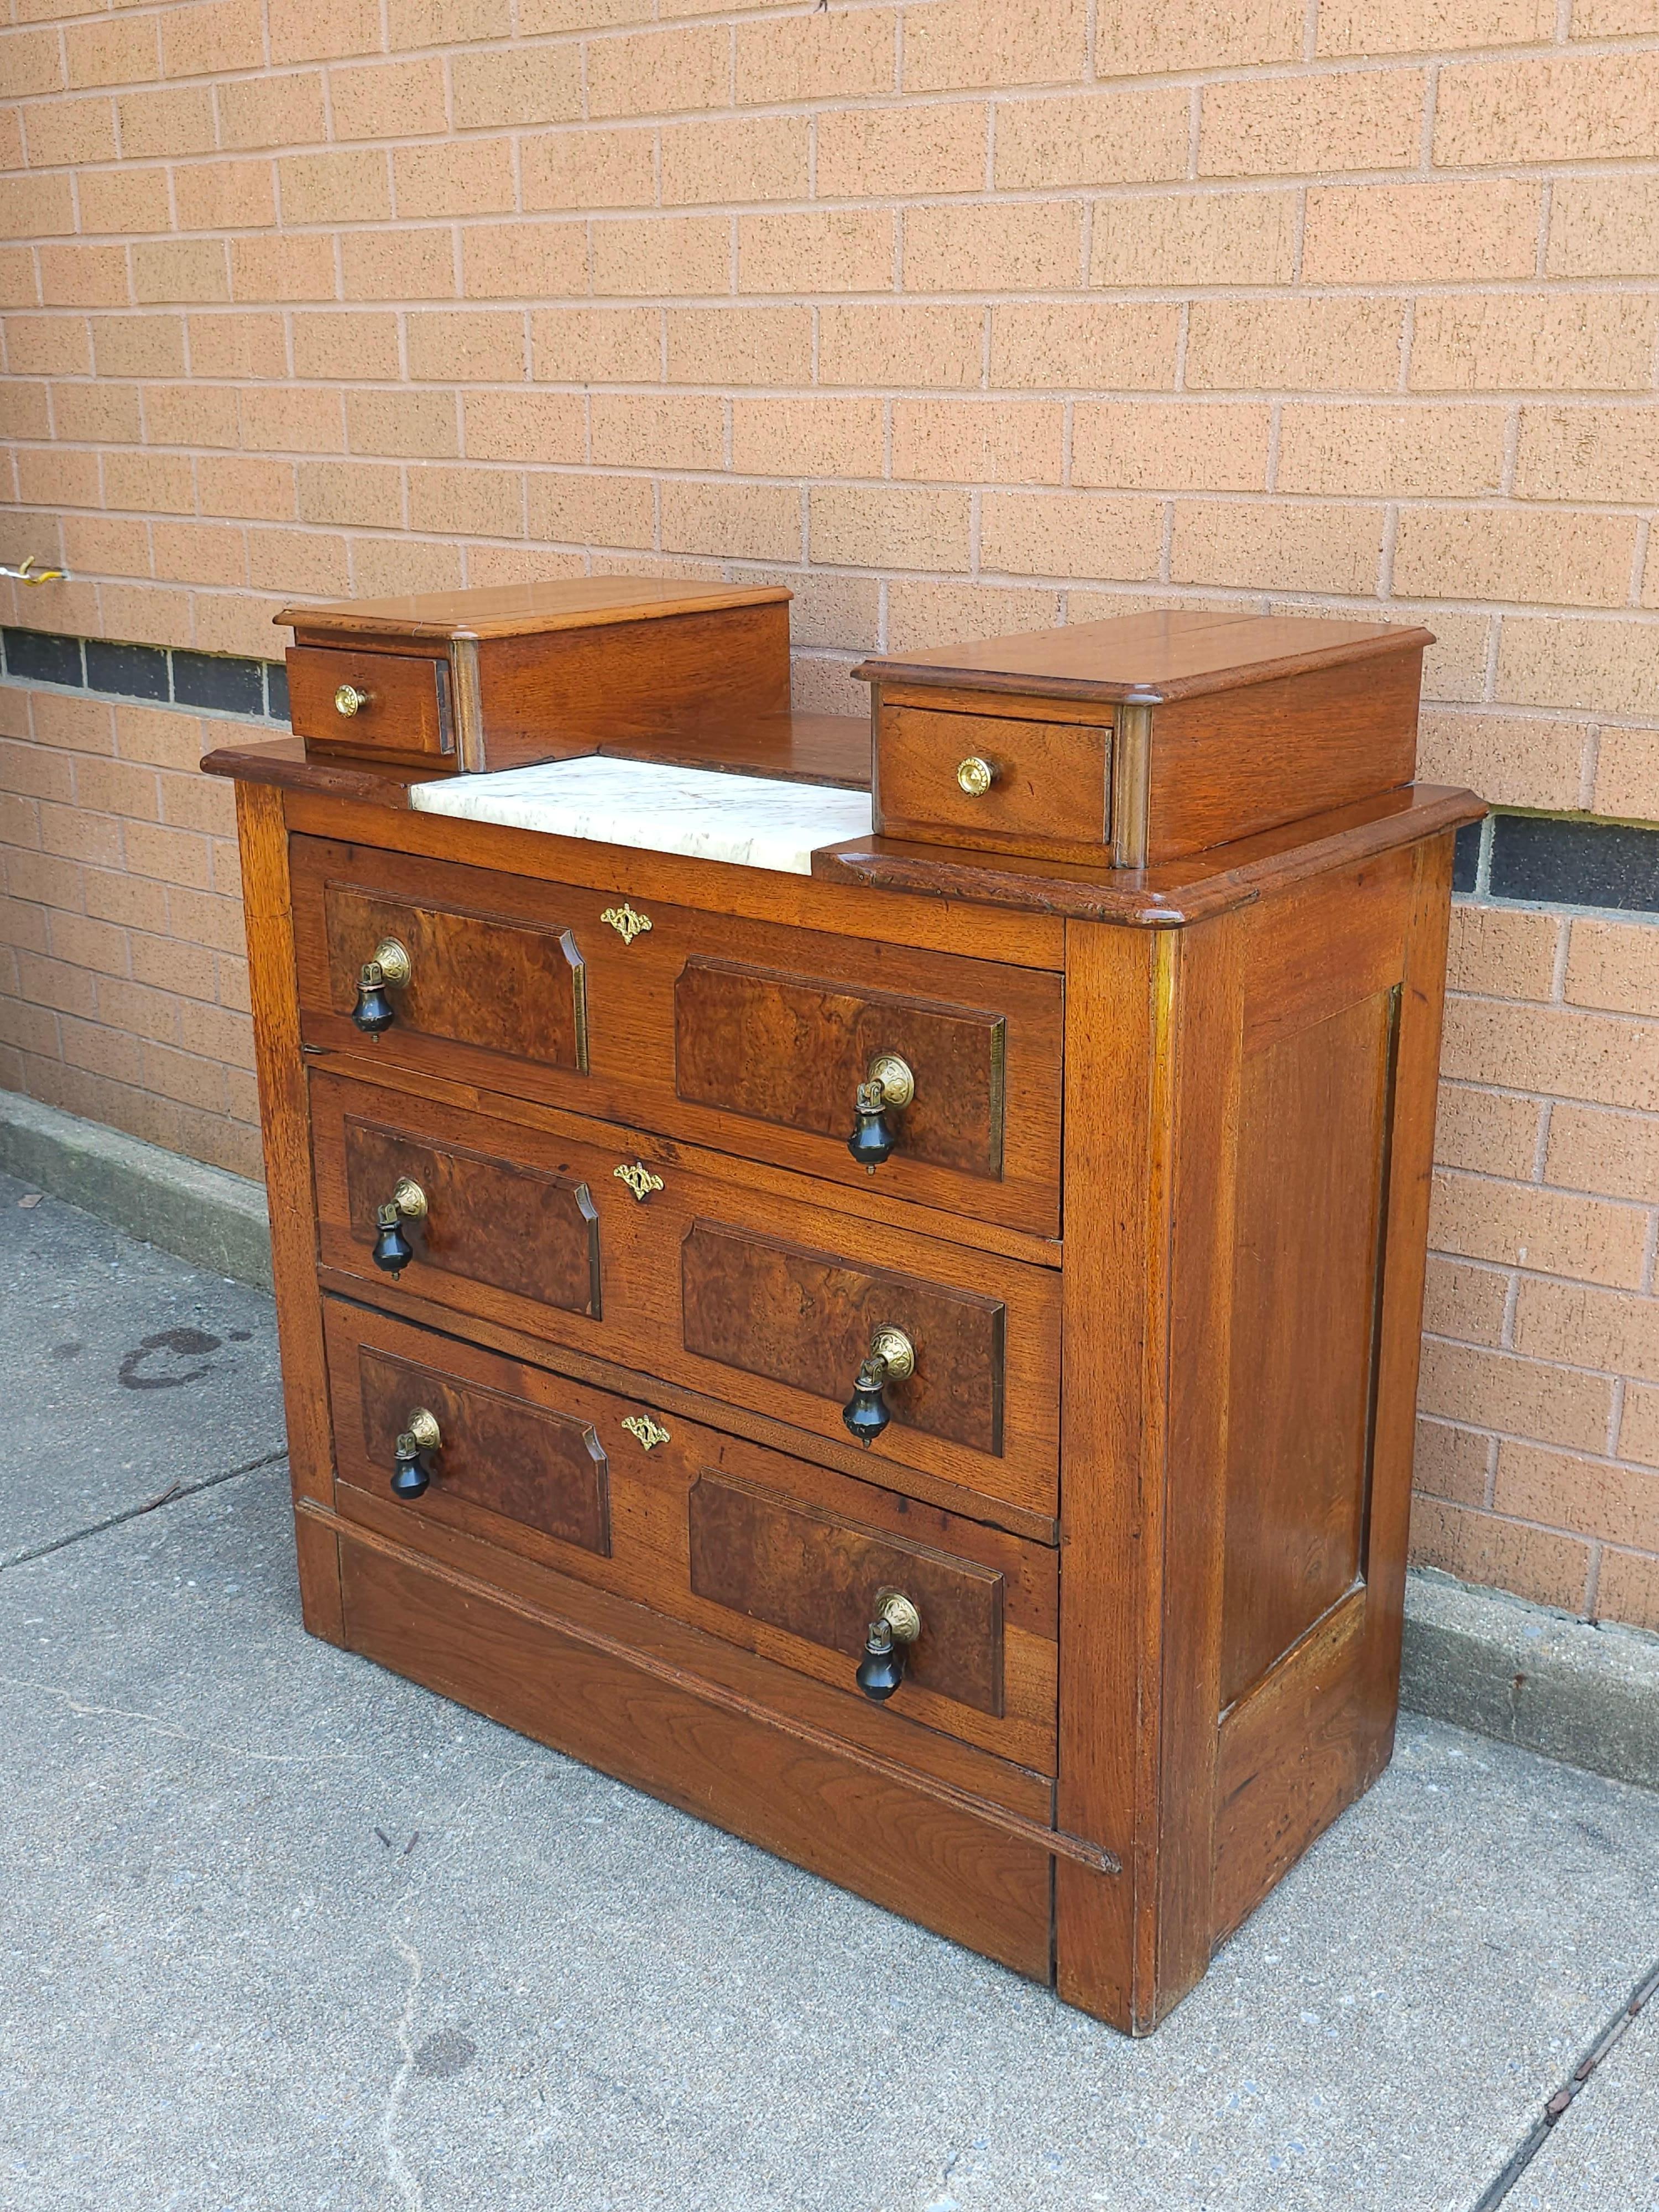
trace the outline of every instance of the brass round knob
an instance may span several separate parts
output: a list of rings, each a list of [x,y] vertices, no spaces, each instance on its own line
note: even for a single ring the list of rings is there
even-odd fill
[[[343,683],[337,688],[334,696],[334,704],[337,711],[342,717],[352,718],[369,704],[371,695],[349,683]]]
[[[975,797],[984,795],[991,787],[995,779],[995,771],[991,763],[981,757],[970,756],[960,763],[957,770],[957,781],[964,793]]]

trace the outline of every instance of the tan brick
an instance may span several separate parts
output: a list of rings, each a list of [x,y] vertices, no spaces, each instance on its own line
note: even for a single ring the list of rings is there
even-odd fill
[[[818,484],[811,492],[811,559],[815,562],[875,568],[963,570],[969,565],[970,501],[966,492]]]
[[[380,149],[355,149],[333,152],[296,155],[280,159],[276,165],[282,202],[282,219],[285,224],[338,223],[356,220],[386,220],[392,213],[390,167],[387,154]]]
[[[826,199],[911,197],[924,193],[977,191],[985,188],[988,137],[988,111],[982,104],[929,102],[889,107],[866,107],[829,112],[817,125],[816,196]]]
[[[1650,1203],[1659,1195],[1659,1120],[1637,1115],[1613,1113],[1560,1101],[1552,1106],[1545,1168],[1545,1181],[1558,1187]]]
[[[592,290],[602,296],[685,295],[729,292],[731,278],[731,223],[726,216],[659,216],[636,219],[622,217],[595,222],[592,228]]]
[[[1554,0],[1322,0],[1318,21],[1318,51],[1321,55],[1380,55],[1401,52],[1440,52],[1451,50],[1548,41],[1554,34]]]
[[[1522,409],[1514,489],[1518,496],[1529,499],[1630,501],[1638,496],[1643,486],[1659,480],[1659,423],[1650,403],[1618,406],[1528,406]]]
[[[229,280],[224,241],[214,239],[138,241],[132,249],[133,298],[139,303],[222,301],[229,299]]]
[[[1189,96],[1184,88],[1144,91],[1116,90],[998,103],[995,126],[995,181],[999,190],[1029,190],[1089,185],[1128,184],[1182,179],[1187,175],[1190,126]]]
[[[1596,813],[1628,819],[1659,821],[1659,732],[1603,728],[1599,743],[1593,805]]]
[[[1496,1269],[1449,1260],[1431,1252],[1426,1267],[1423,1326],[1431,1334],[1467,1343],[1498,1347],[1501,1341],[1510,1276]]]
[[[52,386],[52,410],[58,439],[78,442],[140,443],[140,402],[138,391],[131,386],[96,381],[61,384]]]
[[[314,531],[255,528],[248,532],[248,580],[253,589],[280,593],[332,598],[347,596],[350,590],[349,566],[344,538]]]
[[[595,383],[657,381],[661,374],[661,315],[655,307],[623,308],[560,307],[532,313],[532,374],[538,381]]]
[[[239,312],[192,315],[188,322],[191,368],[196,376],[250,379],[285,379],[288,374],[288,355],[283,317],[274,313]]]
[[[518,23],[520,35],[526,36],[573,30],[590,32],[615,26],[652,21],[653,12],[649,0],[519,0]],[[664,6],[659,11],[665,15],[682,12],[677,6]]]
[[[299,518],[310,524],[402,529],[404,519],[402,471],[387,465],[332,461],[300,464],[297,471]]]
[[[22,99],[61,90],[67,82],[113,82],[104,76],[66,78],[58,33],[52,27],[9,32],[0,35],[0,79],[9,99]],[[89,54],[88,41],[100,33],[109,35],[105,25],[72,31],[71,63]],[[154,27],[152,23],[140,27],[140,39],[147,33],[154,52]],[[132,37],[131,25],[118,27],[123,36]]]
[[[1443,1075],[1650,1112],[1659,1111],[1659,1024],[1570,1009],[1453,999],[1447,1006],[1442,1063]]]
[[[1277,485],[1283,491],[1355,496],[1408,497],[1491,495],[1499,489],[1504,463],[1506,412],[1498,407],[1394,405],[1370,402],[1285,407],[1281,417]]]
[[[555,474],[532,474],[529,478],[528,527],[531,538],[584,546],[650,547],[654,531],[653,486],[645,477]]]
[[[1467,182],[1313,187],[1309,191],[1301,276],[1310,283],[1395,283],[1530,276],[1536,259],[1540,187],[1521,180],[1498,179]]]
[[[818,381],[826,386],[897,386],[929,389],[980,386],[986,310],[976,306],[887,304],[860,305],[829,303],[818,309],[819,341]]]
[[[643,31],[624,39],[596,40],[587,46],[587,112],[595,118],[672,113],[724,107],[730,103],[732,80],[732,33],[726,27],[700,26],[658,31]],[[787,27],[801,36],[801,19],[795,18]]]
[[[724,557],[796,562],[801,558],[803,541],[801,494],[798,486],[669,480],[661,486],[661,544],[667,551],[716,554]]]
[[[738,218],[738,288],[744,293],[823,293],[891,290],[894,283],[895,219],[890,210],[848,209],[811,213],[743,216]]]
[[[398,217],[416,219],[511,211],[516,204],[511,140],[502,138],[447,142],[437,145],[406,145],[396,149],[392,156]]]
[[[131,818],[153,821],[160,818],[159,779],[154,769],[106,757],[88,757],[76,762],[75,792],[76,804],[83,809],[118,814]],[[79,958],[78,955],[67,951],[64,931],[54,926],[52,946],[66,957]],[[125,957],[108,972],[126,973]],[[108,963],[95,960],[82,960],[80,964],[105,965]],[[170,525],[162,528],[176,529],[191,526]]]
[[[1157,575],[1162,550],[1163,503],[1158,501],[1109,498],[1087,493],[986,493],[981,509],[980,560],[983,568],[1021,574],[1124,580],[1150,580]]]
[[[468,392],[463,397],[465,449],[469,459],[552,464],[583,462],[586,455],[586,405],[579,395],[545,392]]]
[[[0,435],[10,440],[49,440],[52,434],[52,420],[46,385],[41,382],[27,382],[13,380],[0,388]]]
[[[411,313],[406,320],[409,374],[412,380],[447,382],[521,382],[526,374],[527,342],[525,314],[520,310]]]
[[[52,509],[58,507],[98,507],[100,503],[97,453],[77,453],[59,448],[24,448],[15,457],[19,501],[24,505]]]
[[[407,471],[410,522],[412,528],[431,532],[495,537],[523,535],[524,483],[521,474],[510,471],[459,468],[425,464]]]
[[[377,52],[381,46],[380,9],[377,0],[266,0],[271,60],[278,65],[295,61],[328,60]]]
[[[1096,286],[1185,287],[1188,286],[1282,284],[1291,280],[1295,246],[1296,197],[1285,191],[1224,191],[1102,198],[1095,205],[1090,280]]]
[[[1621,1455],[1659,1467],[1659,1389],[1632,1382],[1626,1389],[1618,1448]]]
[[[1659,929],[1650,921],[1616,921],[1585,918],[1571,921],[1565,981],[1565,998],[1570,1003],[1626,1013],[1659,1016]]]
[[[322,72],[315,70],[280,76],[270,75],[221,83],[215,91],[219,119],[219,145],[222,150],[285,149],[324,141],[327,136]],[[169,145],[155,149],[174,154],[210,150],[213,143],[210,136],[204,145]],[[126,149],[125,102],[122,102],[123,143]]]
[[[1410,368],[1410,384],[1415,390],[1608,391],[1648,389],[1656,331],[1659,330],[1659,303],[1634,296],[1609,294],[1541,293],[1430,296],[1418,305]]]
[[[109,507],[137,512],[189,513],[195,504],[192,467],[188,459],[177,456],[110,452],[103,459],[104,499]]]
[[[456,295],[455,251],[452,234],[447,228],[343,233],[340,239],[343,297],[349,301],[452,298]],[[470,248],[481,232],[469,228],[465,234]]]
[[[0,179],[0,236],[27,240],[51,234],[73,234],[76,228],[72,179],[65,173]]]
[[[146,584],[104,583],[100,589],[100,600],[106,626],[113,636],[172,646],[193,643],[193,616],[188,592]]]
[[[1453,713],[1427,709],[1419,720],[1417,774],[1425,781],[1472,788],[1494,804],[1544,810],[1575,809],[1578,806],[1589,730],[1587,725],[1496,713]]]
[[[462,291],[466,297],[545,300],[587,291],[587,267],[585,227],[578,223],[536,222],[469,226],[462,232],[464,257]]]
[[[1546,268],[1552,276],[1595,276],[1659,274],[1659,176],[1603,174],[1592,178],[1563,176],[1553,183]]]
[[[1572,0],[1570,35],[1577,40],[1649,33],[1659,27],[1659,12],[1656,12],[1656,0]]]
[[[1297,59],[1303,52],[1304,19],[1293,0],[1165,0],[1155,9],[1137,9],[1130,0],[1104,0],[1096,33],[1096,69],[1099,76],[1112,77],[1240,67],[1260,63]]]
[[[597,466],[717,470],[723,465],[723,410],[720,400],[700,396],[595,393],[591,403],[592,460]]]
[[[656,197],[653,132],[640,130],[558,131],[520,142],[522,205],[526,212],[651,206]]]
[[[1376,592],[1382,535],[1382,510],[1327,502],[1301,504],[1265,500],[1233,503],[1178,500],[1175,512],[1171,580],[1215,586],[1237,586],[1367,595]]]
[[[1203,176],[1261,177],[1414,167],[1418,162],[1425,91],[1424,75],[1412,70],[1238,80],[1207,86],[1202,94],[1198,171]]]
[[[1303,300],[1196,300],[1191,307],[1186,368],[1188,387],[1239,391],[1370,390],[1393,392],[1398,383],[1404,307],[1391,300],[1334,297]]]
[[[131,301],[127,250],[122,246],[43,246],[38,250],[42,302],[49,306],[125,306]]]
[[[892,403],[892,474],[896,477],[978,484],[1058,484],[1062,476],[1064,410],[1059,402],[900,398]]]
[[[1652,1631],[1659,1631],[1659,1559],[1610,1548],[1602,1553],[1594,1613],[1598,1620],[1622,1623]]]
[[[340,140],[416,137],[443,131],[448,125],[443,64],[436,56],[334,70],[329,72],[329,98],[334,137]]]
[[[1059,619],[1059,594],[1054,591],[968,583],[942,583],[899,578],[889,586],[888,649],[897,653],[915,649],[944,636],[957,641],[1053,628]]]
[[[39,289],[32,254],[24,247],[0,248],[0,307],[9,308],[31,307],[40,304]]]
[[[1024,291],[1075,287],[1081,276],[1082,208],[1076,201],[1013,203],[924,205],[906,210],[903,219],[902,269],[904,287],[910,291]]]
[[[234,237],[230,241],[232,295],[240,302],[306,301],[334,298],[336,290],[333,234],[328,234],[270,237]]]
[[[574,46],[547,47],[514,46],[503,51],[455,54],[451,64],[454,126],[456,130],[510,129],[575,119],[581,114],[581,73],[579,50]]]
[[[218,230],[268,227],[275,222],[274,170],[270,162],[258,160],[204,162],[175,167],[171,174],[179,227],[186,230]]]
[[[818,99],[855,100],[890,91],[895,86],[896,54],[895,17],[890,9],[834,9],[739,24],[736,32],[735,84],[737,103],[785,106]]]
[[[1650,1382],[1659,1381],[1659,1300],[1577,1281],[1541,1281],[1528,1277],[1521,1284],[1515,1322],[1516,1347],[1528,1356],[1637,1377]],[[1647,1215],[1645,1208],[1606,1206],[1607,1213],[1622,1212],[1645,1232]],[[1588,1206],[1601,1201],[1578,1198],[1568,1202]]]
[[[1554,1531],[1534,1528],[1419,1493],[1413,1502],[1411,1557],[1418,1563],[1437,1567],[1466,1582],[1507,1589],[1531,1601],[1582,1614],[1586,1600],[1590,1552],[1583,1540]]]
[[[1592,713],[1659,714],[1659,678],[1654,662],[1655,626],[1638,621],[1594,621],[1567,617],[1544,618],[1507,617],[1503,621],[1497,677],[1497,696],[1520,703],[1566,707]]]
[[[96,21],[69,25],[64,33],[68,85],[77,89],[105,85],[149,83],[160,74],[160,47],[156,15],[118,14]],[[49,40],[51,33],[27,34],[15,43],[15,63],[33,76],[46,64],[24,58],[31,35]],[[51,86],[29,84],[29,90],[46,90]]]
[[[299,377],[331,380],[349,378],[392,379],[400,374],[397,318],[390,313],[297,313],[293,319],[294,368]]]
[[[511,0],[388,0],[389,45],[395,50],[416,47],[470,46],[508,37],[512,30]]]
[[[1073,411],[1073,479],[1079,484],[1152,490],[1200,489],[1264,489],[1267,483],[1270,427],[1269,409],[1215,401],[1079,404]]]
[[[1429,1236],[1436,1249],[1492,1262],[1609,1285],[1632,1287],[1642,1279],[1649,1224],[1641,1210],[1594,1198],[1474,1175],[1442,1171],[1437,1176]],[[1526,1343],[1521,1348],[1557,1359],[1568,1357],[1565,1350]]]
[[[1417,1492],[1455,1503],[1478,1506],[1484,1502],[1491,1443],[1487,1437],[1447,1423],[1421,1420],[1417,1423],[1413,1481]]]
[[[1425,1413],[1572,1449],[1601,1451],[1605,1446],[1613,1391],[1612,1379],[1481,1347],[1459,1346],[1430,1340],[1423,1346],[1420,1406]]]
[[[810,123],[801,117],[767,116],[726,118],[711,118],[665,128],[661,134],[661,196],[664,205],[740,203],[806,198],[808,192]],[[824,196],[822,144],[820,141],[818,193]]]
[[[295,514],[295,481],[293,465],[285,461],[244,457],[204,456],[196,465],[199,507],[202,514],[262,520],[287,520]]]
[[[346,396],[348,441],[351,452],[380,457],[394,456],[417,459],[455,458],[459,453],[457,395],[448,390],[427,391],[349,391]]]
[[[83,319],[19,317],[9,318],[6,330],[7,363],[12,374],[86,374],[90,366],[88,325]],[[97,326],[100,333],[113,331],[115,319],[100,318]],[[122,318],[118,321],[128,325],[137,319]],[[105,373],[122,373],[112,368]]]
[[[165,9],[160,15],[161,74],[167,78],[222,75],[265,66],[264,11],[258,0],[187,0],[187,4]]]
[[[883,434],[881,403],[874,400],[848,398],[739,398],[732,403],[732,468],[741,473],[800,477],[874,477],[882,473]]]
[[[1438,73],[1433,156],[1437,164],[1456,167],[1620,158],[1652,158],[1655,115],[1659,110],[1659,52],[1619,52],[1602,54],[1578,54],[1444,68]]]
[[[353,541],[352,553],[355,587],[358,596],[377,596],[400,592],[442,591],[459,588],[465,577],[459,550],[449,544],[438,544],[401,535],[384,539],[359,538]]]
[[[1462,510],[1425,507],[1401,511],[1393,568],[1396,586],[1403,594],[1539,602],[1559,605],[1620,605],[1627,603],[1637,526],[1634,518],[1553,510],[1487,509]]]
[[[108,98],[86,98],[33,106],[23,113],[29,165],[33,168],[114,160],[117,150],[114,105]],[[18,90],[7,67],[12,58],[12,40],[0,40],[0,77],[14,97]]]
[[[345,444],[343,396],[338,392],[287,385],[272,387],[251,387],[240,393],[240,441],[253,452],[343,453]]]
[[[1459,992],[1543,1002],[1551,999],[1562,925],[1558,916],[1459,902],[1453,909],[1448,959],[1448,987]]]
[[[806,307],[762,307],[671,308],[666,312],[667,382],[717,386],[805,385],[811,383],[811,313]]]
[[[149,572],[147,530],[142,522],[88,516],[64,518],[64,553],[71,572],[108,575],[147,576]]]

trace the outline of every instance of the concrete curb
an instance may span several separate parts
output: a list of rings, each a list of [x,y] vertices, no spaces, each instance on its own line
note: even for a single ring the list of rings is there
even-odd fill
[[[269,1220],[264,1190],[257,1184],[15,1093],[0,1091],[0,1169],[142,1239],[211,1271],[270,1291],[271,1285]]]
[[[1620,1627],[1598,1627],[1489,1589],[1472,1589],[1431,1571],[1413,1571],[1407,1578],[1401,1700],[1407,1708],[1592,1771],[1659,1790],[1659,1638]],[[264,1192],[258,1185],[13,1093],[0,1091],[0,1168],[198,1266],[269,1290],[270,1284],[269,1226]]]

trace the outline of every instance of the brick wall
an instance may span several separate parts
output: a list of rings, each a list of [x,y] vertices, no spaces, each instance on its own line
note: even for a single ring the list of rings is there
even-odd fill
[[[793,585],[801,702],[857,708],[856,654],[1160,604],[1264,603],[1382,614],[1433,628],[1422,766],[1516,810],[1659,823],[1659,570],[1648,518],[1659,466],[1659,17],[1646,0],[923,0],[810,9],[607,0],[198,0],[160,9],[15,0],[0,71],[0,269],[16,498],[4,550],[64,559],[76,580],[15,597],[5,618],[40,630],[268,657],[279,599],[607,569],[734,570]],[[1569,1608],[1659,1626],[1659,969],[1654,921],[1477,896],[1457,912],[1426,1359],[1419,1542],[1425,1558]],[[191,777],[198,720],[44,685],[3,690],[8,915],[0,1078],[231,1165],[252,1166],[252,1111],[224,799]]]

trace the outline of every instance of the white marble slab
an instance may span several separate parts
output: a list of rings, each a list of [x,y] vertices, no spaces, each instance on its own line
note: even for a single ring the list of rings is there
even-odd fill
[[[819,847],[871,833],[872,799],[868,793],[629,760],[589,757],[492,774],[458,776],[410,787],[410,805],[417,811],[799,875],[810,875],[811,851]]]

